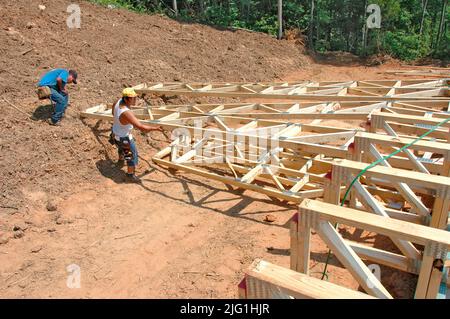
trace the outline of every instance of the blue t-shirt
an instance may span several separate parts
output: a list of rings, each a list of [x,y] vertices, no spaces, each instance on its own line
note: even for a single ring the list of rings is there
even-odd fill
[[[43,76],[38,84],[38,86],[56,86],[57,84],[57,78],[61,78],[65,85],[67,83],[69,75],[68,71],[64,69],[53,69],[55,70],[50,71]]]

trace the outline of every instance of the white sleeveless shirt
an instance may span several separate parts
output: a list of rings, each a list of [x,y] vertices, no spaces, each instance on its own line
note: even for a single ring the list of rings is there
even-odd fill
[[[123,100],[121,98],[114,107],[114,122],[112,130],[115,136],[116,140],[120,140],[120,138],[127,137],[133,138],[130,132],[135,127],[131,124],[124,125],[120,123],[120,116],[125,112],[131,110],[127,107],[123,108],[120,108],[120,104]]]

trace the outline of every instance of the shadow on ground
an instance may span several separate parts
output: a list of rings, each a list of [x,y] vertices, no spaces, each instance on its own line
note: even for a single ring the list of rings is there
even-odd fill
[[[215,187],[190,178],[185,175],[177,176],[179,172],[175,170],[162,169],[139,156],[140,161],[148,167],[143,174],[137,175],[143,181],[137,185],[148,191],[162,196],[171,200],[210,210],[222,214],[233,217],[245,219],[270,226],[289,228],[289,221],[282,225],[267,222],[253,218],[249,215],[265,214],[273,212],[294,212],[296,209],[296,205],[286,203],[275,198],[261,199],[244,195],[245,190],[241,189],[236,189],[228,185],[226,190]],[[119,184],[126,183],[126,174],[124,170],[116,164],[106,151],[105,158],[96,162],[96,167],[103,176]],[[98,143],[106,150],[106,141],[109,135],[109,130],[100,129],[100,121],[93,126],[88,124],[83,120],[81,121],[91,129],[94,136]],[[255,201],[273,205],[279,206],[279,209],[268,210],[246,213],[242,213],[243,210]],[[175,183],[181,183],[183,190],[180,196],[174,195],[151,187],[152,183],[154,185],[168,184],[167,188]],[[197,200],[189,187],[193,185],[199,186],[212,191]],[[220,202],[230,202],[235,201],[240,198],[240,201],[225,210],[210,207],[209,205]],[[146,177],[155,172],[163,174],[170,180],[166,181],[160,181]],[[238,196],[234,198],[216,199],[211,200],[212,196],[224,192]]]
[[[53,110],[54,109],[52,104],[49,104],[45,105],[41,105],[35,109],[32,115],[32,119],[36,121],[42,120],[40,121],[46,120],[52,116]]]

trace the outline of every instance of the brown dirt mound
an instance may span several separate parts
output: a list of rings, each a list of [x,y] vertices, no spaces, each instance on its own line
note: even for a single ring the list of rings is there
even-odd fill
[[[299,68],[302,64],[301,48],[288,41],[279,41],[265,34],[242,31],[222,31],[202,25],[181,23],[158,15],[141,15],[118,9],[109,9],[81,1],[81,29],[67,29],[66,22],[68,15],[65,11],[71,1],[38,1],[20,0],[6,2],[0,9],[3,18],[0,22],[2,47],[0,51],[2,57],[0,61],[1,75],[1,92],[11,92],[19,95],[29,93],[26,89],[31,88],[45,70],[60,66],[69,66],[79,69],[82,83],[76,93],[83,93],[83,97],[95,97],[103,93],[117,93],[117,89],[126,84],[135,84],[144,81],[196,80],[200,81],[221,80],[248,81],[274,79],[293,69]],[[41,13],[37,6],[42,2],[48,8]]]

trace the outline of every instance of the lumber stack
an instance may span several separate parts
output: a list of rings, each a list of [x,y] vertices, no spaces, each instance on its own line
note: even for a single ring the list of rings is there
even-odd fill
[[[136,86],[135,90],[144,97],[149,94],[229,97],[266,99],[273,102],[175,105],[152,106],[146,103],[131,110],[143,123],[158,125],[172,132],[173,142],[153,156],[153,161],[161,166],[186,172],[301,206],[298,214],[291,222],[291,270],[260,261],[255,262],[245,274],[246,293],[241,297],[314,298],[353,298],[352,292],[317,281],[309,276],[311,228],[316,231],[368,295],[358,293],[354,297],[392,298],[391,294],[366,266],[362,259],[419,276],[415,298],[437,298],[441,282],[447,282],[450,196],[450,99],[447,79],[434,78],[417,80],[377,80],[336,82],[224,83],[149,83]],[[375,248],[358,241],[344,239],[333,223],[378,233],[394,243],[395,250],[391,251]],[[81,113],[83,117],[112,121],[111,108],[100,104]],[[377,166],[366,169],[374,161],[380,162]],[[292,101],[278,103],[274,99]]]

